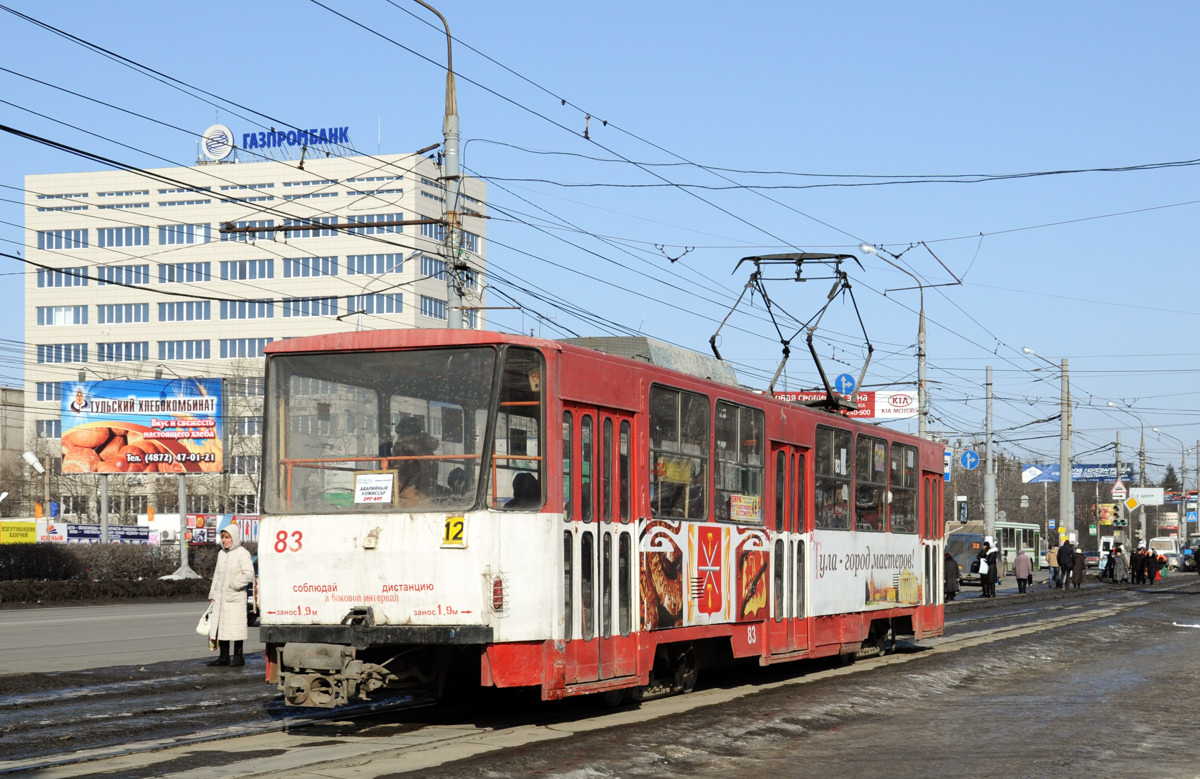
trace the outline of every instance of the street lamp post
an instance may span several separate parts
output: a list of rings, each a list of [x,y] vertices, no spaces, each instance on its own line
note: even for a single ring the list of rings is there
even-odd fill
[[[1062,357],[1061,366],[1057,366],[1052,362],[1028,347],[1023,347],[1023,353],[1037,357],[1052,367],[1060,368],[1061,379],[1060,392],[1060,455],[1059,459],[1060,475],[1059,510],[1060,524],[1069,522],[1069,528],[1075,532],[1077,542],[1079,537],[1075,522],[1071,462],[1071,413],[1068,360]]]
[[[1130,409],[1118,405],[1111,401],[1107,401],[1106,405],[1133,416],[1139,423],[1141,433],[1139,451],[1139,487],[1145,487],[1145,444],[1144,423],[1138,415]],[[1141,539],[1144,543],[1147,539],[1146,530],[1146,511],[1144,506],[1142,506],[1139,531]]]
[[[1179,477],[1180,490],[1181,494],[1179,510],[1177,533],[1180,543],[1185,542],[1187,537],[1186,530],[1186,447],[1183,441],[1172,435],[1163,431],[1156,427],[1152,427],[1152,431],[1176,441],[1181,446],[1181,467]]]
[[[863,252],[875,255],[893,267],[912,277],[918,286],[920,301],[918,339],[918,381],[917,385],[918,403],[918,435],[922,438],[927,438],[928,405],[926,375],[926,326],[924,302],[924,285],[916,275],[881,254],[879,249],[863,242],[858,249]]]

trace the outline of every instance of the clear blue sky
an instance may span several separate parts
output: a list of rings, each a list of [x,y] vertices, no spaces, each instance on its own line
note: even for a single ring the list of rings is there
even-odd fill
[[[438,0],[453,33],[465,168],[489,182],[490,305],[521,304],[524,310],[491,312],[492,328],[554,336],[638,332],[703,351],[749,277],[741,256],[796,251],[856,252],[860,241],[884,246],[925,283],[932,432],[969,442],[983,436],[985,367],[994,367],[996,448],[1029,463],[1057,460],[1058,414],[1058,370],[1020,351],[1027,345],[1054,363],[1070,359],[1078,462],[1112,462],[1114,432],[1122,429],[1123,461],[1135,459],[1139,423],[1105,403],[1130,404],[1144,422],[1151,479],[1180,461],[1180,443],[1150,431],[1156,426],[1193,448],[1200,437],[1197,330],[1200,308],[1196,165],[1156,166],[1200,158],[1196,141],[1200,6],[1191,2],[833,3],[742,2],[468,3]],[[413,151],[441,140],[446,39],[433,16],[411,0],[234,3],[54,2],[7,0],[7,6],[188,85],[183,91],[0,10],[0,123],[141,167],[192,164],[197,134],[218,118],[238,134],[277,123],[303,127],[350,126],[353,146],[369,153]],[[918,294],[911,279],[868,254],[846,267],[874,354],[864,383],[870,388],[915,389]],[[3,133],[0,137],[0,252],[21,253],[25,174],[96,169],[96,164]],[[747,384],[765,387],[780,358],[780,341],[757,299],[742,304],[722,331],[721,350]],[[0,382],[19,383],[23,339],[21,262],[0,257]],[[833,303],[816,336],[827,371],[858,374],[864,359],[862,331],[849,298]],[[767,290],[783,311],[806,321],[823,305],[830,283],[777,280]],[[785,383],[790,390],[818,382],[801,332],[794,341]]]

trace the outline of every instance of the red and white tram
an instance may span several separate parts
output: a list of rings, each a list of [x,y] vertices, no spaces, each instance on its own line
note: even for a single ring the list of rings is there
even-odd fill
[[[439,691],[448,682],[539,689],[544,700],[592,692],[648,694],[690,690],[702,666],[752,657],[762,664],[880,649],[895,636],[934,637],[944,629],[941,578],[943,446],[763,395],[717,379],[726,365],[688,351],[689,373],[662,367],[666,346],[636,338],[629,358],[575,343],[475,331],[417,329],[333,334],[270,343],[264,409],[263,510],[259,543],[261,636],[268,649],[267,676],[293,705],[338,706],[387,686]]]

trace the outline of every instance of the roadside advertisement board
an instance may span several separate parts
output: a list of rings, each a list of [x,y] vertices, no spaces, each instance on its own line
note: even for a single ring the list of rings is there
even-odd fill
[[[843,412],[845,416],[856,418],[883,419],[899,419],[915,417],[918,413],[917,393],[905,391],[866,391],[854,393],[848,397],[859,407],[855,410]],[[776,392],[774,397],[791,402],[803,404],[823,401],[827,394],[822,390],[817,391],[783,392]]]
[[[179,473],[221,472],[224,468],[224,458],[221,381],[217,379],[162,379],[62,382],[62,473],[132,473],[136,472]]]

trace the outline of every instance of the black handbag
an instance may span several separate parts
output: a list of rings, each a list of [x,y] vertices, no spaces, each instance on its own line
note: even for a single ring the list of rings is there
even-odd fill
[[[980,561],[978,557],[972,560],[970,568],[970,573],[978,574],[980,566]]]

